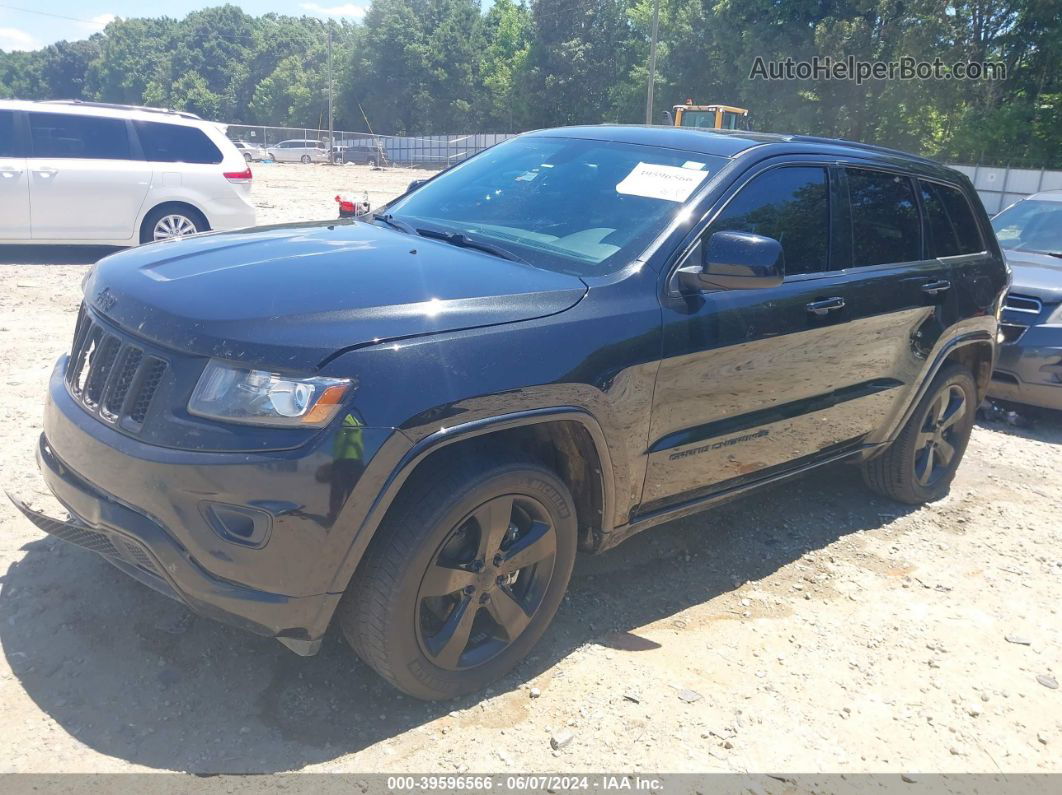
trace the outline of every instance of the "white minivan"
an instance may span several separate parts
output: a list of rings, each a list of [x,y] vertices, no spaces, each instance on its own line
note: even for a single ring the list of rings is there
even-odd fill
[[[0,243],[132,245],[207,231],[253,227],[256,213],[249,199],[252,175],[246,160],[218,126],[191,114],[147,108],[72,101],[34,101],[0,100]]]
[[[301,162],[306,164],[328,162],[329,156],[326,144],[312,139],[293,139],[283,141],[266,149],[275,162]]]

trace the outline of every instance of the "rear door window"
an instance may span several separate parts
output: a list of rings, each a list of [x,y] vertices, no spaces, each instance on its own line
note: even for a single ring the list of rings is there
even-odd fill
[[[22,153],[19,150],[15,135],[15,115],[14,111],[6,110],[0,110],[0,157],[21,157]]]
[[[32,156],[40,158],[74,158],[119,160],[132,159],[126,122],[122,119],[69,114],[30,112],[29,116]]]
[[[852,265],[857,267],[918,261],[922,258],[921,224],[913,187],[908,177],[881,172],[858,169],[846,169],[851,209],[853,245]]]
[[[199,164],[217,164],[222,162],[222,153],[203,131],[195,127],[157,122],[135,121],[134,124],[142,146],[146,160],[156,162],[177,162]]]
[[[784,167],[769,171],[754,178],[735,195],[709,227],[708,234],[720,231],[742,231],[778,239],[784,251],[786,275],[826,271],[829,234],[828,184],[826,170],[820,167]]]

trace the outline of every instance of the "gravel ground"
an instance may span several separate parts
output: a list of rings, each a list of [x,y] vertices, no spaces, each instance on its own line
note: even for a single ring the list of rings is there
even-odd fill
[[[279,645],[200,618],[122,575],[94,554],[48,539],[0,499],[0,772],[176,771],[375,771],[398,772],[612,770],[624,771],[829,771],[1062,772],[1062,619],[1062,495],[1062,415],[1041,413],[1014,426],[1001,414],[978,425],[950,497],[918,511],[868,495],[853,467],[833,467],[639,536],[607,554],[581,560],[557,621],[531,659],[486,694],[443,705],[414,702],[387,687],[333,635],[316,658],[300,659]],[[3,247],[0,284],[0,472],[5,487],[30,495],[42,490],[33,461],[47,374],[72,334],[82,275],[101,250]],[[333,217],[335,192],[368,189],[375,206],[423,172],[323,166],[256,166],[255,197],[262,223]]]

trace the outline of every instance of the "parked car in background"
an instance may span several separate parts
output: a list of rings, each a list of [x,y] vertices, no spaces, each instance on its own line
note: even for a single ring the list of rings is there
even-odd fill
[[[992,224],[1012,274],[1012,282],[1003,306],[1001,329],[1003,340],[988,396],[1051,409],[1062,410],[1062,191],[1048,191],[1032,195],[1012,205],[994,217]]]
[[[336,162],[362,164],[376,164],[384,159],[385,155],[383,148],[378,146],[368,139],[364,141],[339,145],[335,148]]]
[[[300,654],[315,654],[329,625],[336,624],[360,656],[391,683],[417,698],[449,698],[481,688],[508,672],[532,650],[561,605],[577,553],[602,551],[641,531],[833,461],[858,464],[870,488],[904,503],[920,504],[948,493],[990,378],[1007,271],[989,221],[967,178],[934,162],[877,147],[817,138],[650,127],[593,126],[531,132],[485,150],[363,218],[287,225],[195,238],[165,248],[123,252],[101,260],[87,279],[71,351],[53,368],[37,456],[44,478],[73,518],[55,519],[15,502],[44,531],[103,554],[123,571],[199,612],[276,639]]]
[[[252,173],[241,153],[216,125],[191,114],[149,108],[70,101],[32,101],[0,100],[0,243],[132,245],[213,230],[237,229],[254,225],[255,213],[250,200]]]
[[[240,140],[234,140],[233,143],[243,156],[247,162],[258,162],[269,159],[269,155],[265,147],[260,145]]]
[[[293,139],[280,142],[274,146],[268,147],[267,151],[270,157],[277,162],[323,163],[329,161],[329,153],[326,144],[316,140],[308,139]]]

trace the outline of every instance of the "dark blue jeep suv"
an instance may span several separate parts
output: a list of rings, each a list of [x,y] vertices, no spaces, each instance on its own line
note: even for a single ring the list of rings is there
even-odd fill
[[[105,258],[90,272],[72,346],[53,373],[38,456],[44,477],[71,516],[59,521],[20,506],[40,528],[103,555],[135,578],[207,615],[277,639],[300,654],[314,654],[333,617],[360,656],[397,687],[419,698],[444,698],[478,689],[516,665],[542,635],[560,605],[577,552],[604,551],[633,533],[813,467],[846,459],[861,465],[871,488],[909,504],[940,498],[950,486],[992,372],[1006,268],[981,204],[964,176],[927,160],[866,145],[806,137],[606,125],[550,130],[513,138],[437,176],[363,219],[275,226],[149,245]]]

